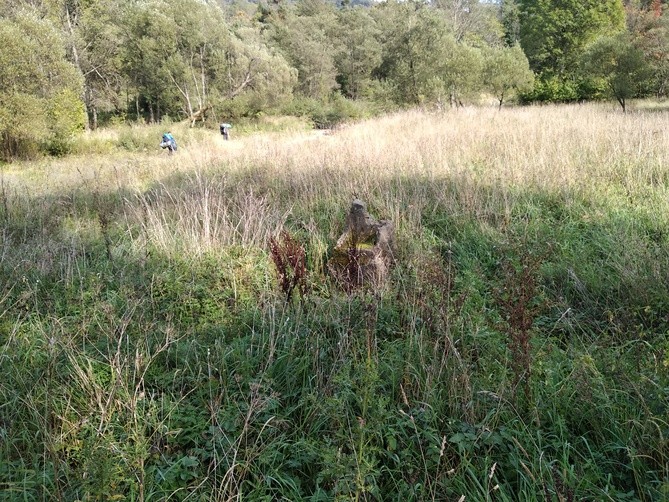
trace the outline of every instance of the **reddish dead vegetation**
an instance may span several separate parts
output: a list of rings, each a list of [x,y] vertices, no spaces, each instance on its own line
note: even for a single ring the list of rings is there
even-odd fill
[[[306,264],[306,253],[304,247],[295,240],[287,231],[283,230],[277,238],[271,237],[269,243],[271,256],[276,268],[279,281],[279,285],[282,292],[285,296],[287,302],[291,299],[293,292],[297,289],[303,297],[307,289],[306,279],[307,275]]]
[[[520,258],[519,263],[515,265],[509,261],[503,265],[503,288],[497,291],[497,303],[501,308],[506,327],[508,338],[508,346],[511,353],[511,366],[514,376],[514,390],[521,386],[529,404],[530,401],[530,383],[532,360],[531,340],[533,335],[533,326],[535,319],[543,307],[540,299],[538,274],[543,258],[526,252]]]
[[[347,251],[348,262],[341,275],[340,282],[341,287],[349,294],[363,284],[363,273],[360,261],[361,258],[357,243],[354,239]]]
[[[653,0],[650,6],[650,11],[653,13],[654,17],[658,18],[662,16],[662,4],[661,0]]]

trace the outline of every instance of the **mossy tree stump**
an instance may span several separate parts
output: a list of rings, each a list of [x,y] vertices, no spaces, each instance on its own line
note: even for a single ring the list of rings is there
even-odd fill
[[[383,285],[387,279],[388,272],[394,260],[394,225],[392,221],[386,220],[377,221],[368,214],[365,203],[357,199],[353,202],[346,220],[347,228],[338,240],[335,246],[332,257],[328,262],[328,270],[337,283],[346,290],[351,290],[358,287],[367,286],[377,288]]]

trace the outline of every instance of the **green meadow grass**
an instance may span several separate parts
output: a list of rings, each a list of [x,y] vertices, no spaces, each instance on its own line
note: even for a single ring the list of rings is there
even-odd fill
[[[94,133],[81,140],[79,154],[60,159],[0,166],[0,500],[26,500],[557,501],[669,501],[669,131],[664,114],[640,110],[623,116],[612,107],[583,105],[494,110],[470,109],[434,114],[413,111],[349,125],[330,134],[277,126],[262,134],[249,129],[226,143],[217,132],[172,126],[181,150],[170,158],[157,147],[161,127],[125,128]],[[353,198],[363,198],[374,217],[396,222],[396,261],[384,288],[342,292],[328,277],[326,264]],[[306,291],[287,300],[279,286],[268,243],[284,229],[306,250]]]

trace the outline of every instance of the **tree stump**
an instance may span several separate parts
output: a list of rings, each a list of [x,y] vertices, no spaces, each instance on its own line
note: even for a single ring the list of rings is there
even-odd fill
[[[368,214],[365,203],[357,199],[352,202],[349,213],[346,219],[347,229],[337,241],[331,258],[328,262],[328,269],[331,275],[340,286],[348,291],[362,286],[381,287],[387,279],[388,273],[394,261],[394,223],[389,220],[383,220],[377,221]]]

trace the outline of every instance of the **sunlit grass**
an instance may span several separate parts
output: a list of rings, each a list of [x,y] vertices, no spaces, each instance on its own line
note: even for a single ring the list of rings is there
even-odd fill
[[[669,297],[669,132],[663,112],[635,110],[623,115],[613,104],[502,108],[467,108],[440,113],[408,111],[327,131],[305,130],[301,122],[266,124],[262,133],[243,123],[226,142],[217,131],[170,124],[180,148],[172,157],[157,146],[165,126],[121,127],[87,134],[75,156],[2,165],[0,199],[0,360],[6,369],[0,382],[0,486],[17,499],[254,500],[517,500],[660,500],[668,486],[666,364]],[[328,280],[326,263],[353,198],[363,198],[375,219],[392,219],[396,226],[397,261],[385,289],[342,293]],[[279,293],[267,242],[285,229],[307,251],[306,293],[287,302]]]

